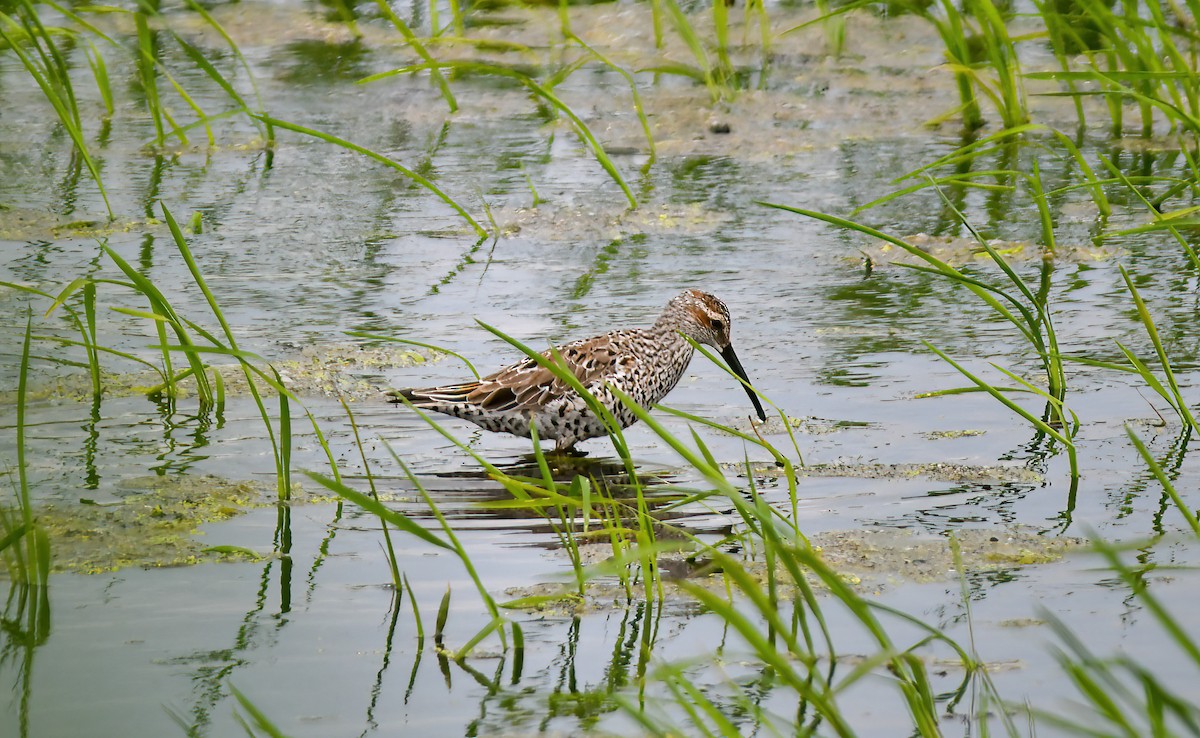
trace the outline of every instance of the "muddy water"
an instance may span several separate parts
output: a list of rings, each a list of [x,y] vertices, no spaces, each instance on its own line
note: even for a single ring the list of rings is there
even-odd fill
[[[1198,482],[1173,422],[1161,425],[1145,390],[1119,373],[1073,367],[1069,400],[1081,418],[1079,490],[1071,496],[1064,457],[988,396],[916,397],[965,382],[923,346],[925,340],[985,373],[990,361],[1031,377],[1037,368],[1015,334],[968,294],[909,269],[871,240],[754,204],[763,200],[844,214],[893,190],[893,179],[962,145],[960,132],[921,125],[956,102],[933,34],[911,18],[854,19],[843,59],[825,58],[819,31],[778,39],[765,66],[751,46],[738,58],[764,86],[714,107],[703,88],[670,76],[638,75],[659,158],[652,165],[622,77],[590,65],[556,89],[602,140],[643,205],[635,212],[565,124],[546,120],[518,85],[470,75],[452,81],[463,110],[451,116],[424,76],[356,85],[363,76],[413,62],[384,24],[364,20],[360,41],[313,5],[244,3],[214,9],[249,60],[268,112],[384,152],[429,177],[481,218],[486,201],[504,235],[481,244],[447,206],[383,166],[286,131],[269,160],[254,126],[237,117],[218,124],[211,149],[201,133],[156,155],[129,68],[119,65],[118,112],[110,129],[97,130],[98,100],[78,85],[118,221],[106,226],[94,185],[70,173],[66,138],[47,124],[48,109],[10,55],[1,55],[0,278],[53,293],[79,275],[120,276],[97,242],[102,241],[165,289],[180,313],[216,329],[165,228],[156,201],[204,227],[188,240],[242,346],[279,363],[327,434],[342,472],[361,485],[364,468],[331,382],[349,399],[377,481],[390,505],[426,519],[429,513],[383,445],[390,443],[452,519],[488,587],[500,600],[562,578],[568,569],[545,522],[480,508],[506,494],[420,419],[384,404],[375,390],[466,376],[457,359],[350,340],[346,330],[367,330],[447,346],[490,370],[516,355],[474,323],[478,318],[534,345],[652,321],[667,297],[690,285],[713,291],[732,307],[735,346],[757,386],[795,420],[808,472],[801,480],[798,521],[870,594],[967,639],[962,596],[940,556],[947,531],[985,531],[968,578],[977,647],[1005,698],[1053,709],[1071,694],[1052,659],[1042,606],[1087,634],[1095,652],[1143,653],[1169,684],[1187,675],[1146,613],[1093,557],[1065,544],[1044,557],[1034,542],[1099,534],[1118,541],[1170,536],[1136,553],[1142,564],[1194,565],[1198,550],[1178,534],[1182,522],[1128,446],[1128,422],[1168,464],[1185,496]],[[37,638],[7,627],[0,679],[15,686],[0,732],[7,735],[169,735],[173,717],[200,736],[235,732],[233,684],[290,735],[628,733],[633,727],[610,696],[636,687],[639,642],[649,629],[656,660],[688,659],[723,642],[724,665],[690,672],[703,683],[750,676],[734,637],[681,598],[658,610],[593,601],[584,610],[519,613],[529,647],[521,665],[490,640],[465,664],[446,663],[417,638],[410,602],[396,609],[376,521],[305,486],[290,510],[271,505],[275,464],[255,407],[242,395],[218,414],[198,412],[194,401],[155,403],[132,391],[151,382],[113,359],[109,394],[94,406],[75,367],[36,362],[26,448],[32,491],[57,539],[50,629]],[[1133,205],[1102,224],[1082,192],[1051,198],[1061,249],[1047,276],[1064,351],[1118,361],[1116,340],[1150,356],[1116,265],[1133,268],[1187,387],[1196,355],[1195,280],[1177,246],[1153,235],[1092,244],[1100,228],[1145,222]],[[454,591],[445,640],[460,645],[488,620],[459,562],[404,537],[396,543],[428,632],[447,583]],[[1023,275],[1038,279],[1037,213],[1022,192],[978,189],[948,193],[986,237],[1004,239]],[[936,195],[925,192],[867,212],[862,219],[897,235],[928,234],[926,243],[981,276],[994,273],[963,245],[964,228]],[[656,62],[644,7],[620,4],[572,9],[573,30],[631,69]],[[528,44],[528,53],[477,52],[485,59],[553,68],[562,62],[553,14],[507,9],[477,35]],[[698,358],[668,402],[686,412],[745,427],[746,397],[722,372]],[[13,388],[28,303],[39,334],[71,335],[62,313],[2,290],[0,317],[5,388]],[[892,736],[907,713],[886,684],[865,682],[844,698],[848,717],[864,735]],[[1101,129],[1082,134],[1089,155],[1110,154],[1128,173],[1183,176],[1178,155],[1113,151]],[[1075,165],[1043,150],[986,154],[970,166],[983,171],[1039,160],[1048,190],[1076,182]],[[647,428],[626,434],[639,464],[684,486],[700,484]],[[99,342],[152,359],[153,326],[104,310]],[[496,464],[519,462],[529,443],[451,421],[446,426]],[[219,58],[227,75],[246,82],[218,39],[181,10],[167,12],[168,23]],[[1160,596],[1180,613],[1195,606],[1193,572],[1147,575]],[[213,111],[228,104],[165,42],[165,57]],[[686,510],[673,523],[716,535],[729,527],[724,511]],[[699,429],[719,460],[735,465],[748,453],[737,438]],[[942,725],[948,734],[972,733],[973,685]],[[1055,98],[1033,98],[1039,120],[1069,128],[1071,110]],[[834,618],[834,636],[848,658],[870,650],[861,633]],[[302,434],[293,457],[297,470],[327,466],[317,442]],[[786,489],[765,465],[755,475],[769,501],[787,506]],[[115,285],[101,290],[102,305],[145,309]],[[963,675],[933,668],[939,691],[955,689]],[[762,430],[780,448],[790,447],[778,421]],[[0,439],[6,465],[15,465],[15,433]],[[1026,541],[1007,553],[988,548],[991,538]],[[605,440],[585,444],[593,460],[613,454]],[[205,553],[207,546],[243,547],[262,555]],[[766,694],[766,706],[784,715],[795,707]],[[10,598],[5,623],[20,623],[23,610]],[[803,16],[777,7],[779,29]],[[11,392],[0,425],[15,427]],[[685,422],[663,415],[669,430],[687,434]],[[668,58],[688,59],[674,41]]]

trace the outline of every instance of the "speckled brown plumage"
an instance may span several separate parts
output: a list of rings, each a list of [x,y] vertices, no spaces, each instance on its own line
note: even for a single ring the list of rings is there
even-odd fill
[[[567,343],[556,349],[582,385],[614,414],[623,428],[636,421],[635,414],[615,397],[612,386],[631,396],[642,407],[651,407],[675,387],[695,352],[684,336],[719,349],[732,370],[746,381],[746,375],[730,344],[730,317],[726,305],[711,294],[689,289],[672,298],[651,328],[616,330],[597,337]],[[486,429],[530,437],[530,422],[535,423],[539,438],[556,440],[556,450],[569,450],[580,441],[607,434],[603,422],[595,416],[578,393],[531,357],[478,380],[439,387],[396,390],[392,402],[407,401],[417,408],[439,412],[468,420]],[[756,395],[746,389],[761,420],[766,417]],[[552,358],[551,350],[541,355]]]

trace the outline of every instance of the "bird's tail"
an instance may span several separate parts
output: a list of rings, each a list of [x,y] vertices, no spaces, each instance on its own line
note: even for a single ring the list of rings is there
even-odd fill
[[[421,389],[409,388],[393,390],[388,392],[390,402],[397,404],[407,402],[418,408],[434,408],[448,404],[459,404],[467,401],[467,396],[480,385],[477,381],[461,384]]]

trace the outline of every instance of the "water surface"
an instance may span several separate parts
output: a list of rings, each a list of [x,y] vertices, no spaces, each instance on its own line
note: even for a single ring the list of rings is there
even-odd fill
[[[98,124],[94,89],[80,83],[80,96],[118,221],[107,228],[95,186],[69,168],[69,140],[47,123],[48,108],[11,54],[0,55],[4,109],[0,143],[0,278],[54,294],[77,276],[120,278],[102,242],[165,290],[179,314],[218,329],[163,224],[159,203],[204,227],[187,240],[241,346],[270,360],[332,371],[346,350],[387,348],[345,333],[365,330],[446,346],[491,371],[518,355],[475,323],[480,319],[533,346],[652,322],[668,297],[689,286],[714,292],[732,308],[735,346],[757,387],[800,425],[804,463],[843,468],[801,478],[797,517],[803,532],[902,530],[927,537],[969,528],[1134,541],[1166,533],[1167,540],[1134,553],[1154,591],[1179,613],[1194,606],[1196,544],[1125,438],[1126,423],[1137,429],[1185,493],[1198,481],[1178,427],[1140,384],[1120,373],[1072,364],[1068,401],[1084,423],[1078,440],[1083,478],[1072,496],[1064,455],[989,396],[914,397],[966,383],[925,341],[983,373],[992,362],[1036,381],[1037,364],[1011,328],[961,288],[892,263],[870,239],[757,204],[761,200],[844,214],[895,189],[894,179],[963,145],[960,132],[921,125],[953,102],[951,85],[926,73],[942,62],[935,36],[911,19],[859,20],[843,61],[813,53],[821,34],[786,36],[772,50],[766,86],[714,107],[701,87],[671,76],[637,75],[659,150],[652,166],[621,76],[598,66],[570,75],[558,91],[609,148],[642,205],[628,211],[624,197],[563,121],[550,120],[516,83],[467,74],[453,80],[463,110],[452,115],[424,75],[358,85],[362,77],[413,62],[384,23],[364,18],[360,41],[313,3],[218,5],[213,11],[240,43],[270,114],[344,137],[419,170],[481,217],[487,203],[502,235],[480,242],[449,207],[395,172],[312,138],[284,132],[269,158],[252,123],[236,116],[218,124],[213,148],[196,132],[191,143],[157,151],[131,71],[116,63],[119,108],[111,126]],[[93,404],[77,367],[34,361],[25,449],[33,498],[48,511],[102,528],[110,505],[161,507],[174,479],[256,485],[258,504],[224,522],[208,523],[187,556],[209,545],[249,547],[265,559],[157,568],[98,566],[52,575],[50,628],[35,637],[15,596],[8,599],[0,678],[14,687],[0,722],[6,735],[173,735],[228,735],[237,730],[233,684],[290,735],[627,733],[635,728],[611,695],[637,693],[640,643],[652,637],[652,667],[723,646],[724,662],[699,662],[687,673],[706,684],[751,677],[737,638],[685,599],[518,614],[528,645],[520,664],[492,637],[465,663],[447,662],[417,636],[410,601],[397,605],[375,518],[323,497],[275,507],[273,454],[253,402],[234,396],[220,412],[114,390]],[[435,524],[385,444],[401,456],[451,519],[494,597],[565,577],[569,567],[545,521],[479,506],[508,496],[468,457],[413,414],[385,404],[381,390],[467,377],[457,359],[420,352],[419,359],[352,367],[367,388],[349,396],[375,480],[391,506]],[[1094,651],[1144,654],[1166,683],[1192,678],[1140,605],[1094,556],[1078,552],[1039,567],[998,567],[968,578],[975,644],[1004,696],[1053,710],[1072,694],[1054,663],[1042,607],[1086,634]],[[1118,342],[1151,356],[1117,266],[1133,270],[1190,397],[1197,349],[1195,276],[1177,245],[1152,234],[1093,244],[1101,230],[1145,221],[1132,206],[1101,222],[1081,190],[1051,199],[1061,251],[1045,271],[1063,351],[1117,362]],[[447,585],[453,592],[445,642],[461,645],[489,619],[458,561],[407,536],[395,536],[400,566],[411,582],[427,632]],[[1043,270],[1036,210],[1022,191],[958,190],[946,194],[985,236],[1020,245],[1012,262],[1035,285]],[[31,310],[36,334],[73,335],[62,310],[43,319],[48,302],[0,290],[5,465],[15,466],[15,388],[23,329]],[[962,593],[949,573],[937,581],[880,580],[868,594],[969,640]],[[575,31],[636,69],[652,54],[641,5],[572,7]],[[748,428],[745,395],[725,373],[699,357],[667,402],[689,413]],[[857,216],[895,235],[961,239],[969,234],[939,195],[928,190]],[[336,398],[312,390],[304,398],[351,484],[366,484],[353,430]],[[530,44],[520,61],[550,71],[560,62],[544,40],[558,22],[546,12],[509,9],[499,14],[518,23],[480,31]],[[891,736],[905,709],[881,679],[844,697],[862,735]],[[640,468],[683,486],[703,485],[649,429],[635,425],[626,435]],[[1183,176],[1179,155],[1112,151],[1105,131],[1084,130],[1083,147],[1130,173]],[[99,323],[99,343],[153,360],[154,326],[105,308]],[[1029,148],[984,155],[970,165],[983,172],[1038,158],[1048,191],[1078,181],[1072,161]],[[448,420],[445,426],[497,465],[521,461],[529,442]],[[234,57],[186,10],[169,8],[164,19],[209,52],[229,78],[248,84]],[[221,93],[164,40],[162,54],[204,104],[222,109]],[[719,461],[769,460],[734,437],[697,427]],[[728,511],[693,508],[672,521],[706,535],[729,529]],[[306,431],[296,440],[295,469],[327,469],[322,448]],[[834,618],[834,634],[847,656],[872,650],[862,633]],[[754,480],[769,501],[790,510],[785,486],[767,473]],[[101,305],[145,310],[136,295],[106,284]],[[1071,110],[1050,97],[1035,101],[1043,120],[1068,122]],[[936,472],[938,463],[993,470],[964,479]],[[943,693],[960,685],[961,672],[932,669]],[[969,274],[996,278],[986,259],[965,258]],[[613,456],[601,438],[584,444],[592,459]],[[134,364],[104,360],[128,387]],[[946,718],[947,735],[972,733],[969,721]],[[688,423],[659,413],[668,430],[687,437]],[[795,707],[767,691],[763,702],[784,714]],[[791,448],[779,424],[764,431],[779,448]],[[975,686],[950,711],[970,716]],[[645,709],[669,709],[652,687]],[[710,130],[713,115],[730,123],[729,135]],[[869,468],[925,472],[865,474]]]

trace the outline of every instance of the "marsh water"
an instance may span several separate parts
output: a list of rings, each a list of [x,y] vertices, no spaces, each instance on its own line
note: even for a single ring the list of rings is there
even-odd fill
[[[985,393],[917,397],[967,383],[924,342],[996,380],[995,364],[1032,378],[1039,366],[1011,327],[961,287],[900,265],[902,258],[870,238],[759,204],[767,201],[844,215],[902,186],[893,180],[965,144],[961,129],[923,124],[956,104],[935,33],[912,17],[855,16],[842,57],[826,56],[819,27],[778,39],[766,60],[745,51],[747,90],[715,106],[703,86],[674,75],[637,75],[657,148],[652,162],[623,78],[604,66],[585,67],[555,89],[605,145],[641,203],[635,210],[571,129],[510,80],[461,73],[452,82],[462,108],[452,115],[425,74],[358,81],[414,61],[380,18],[360,17],[357,36],[324,5],[285,0],[215,5],[211,11],[240,46],[270,115],[335,134],[406,164],[481,216],[487,205],[501,235],[480,241],[450,207],[400,174],[352,152],[285,130],[269,156],[255,125],[235,116],[216,122],[213,146],[196,130],[187,145],[147,147],[155,133],[130,70],[113,64],[117,110],[110,124],[87,85],[77,91],[117,220],[109,225],[95,185],[70,162],[70,142],[15,57],[0,52],[0,280],[55,294],[78,276],[120,278],[102,243],[166,291],[179,315],[217,328],[162,219],[161,201],[189,228],[188,242],[241,347],[277,364],[323,429],[343,475],[365,489],[365,467],[335,385],[352,411],[376,486],[389,506],[437,525],[388,447],[406,463],[455,527],[489,591],[502,601],[568,578],[569,564],[545,520],[480,504],[509,497],[473,460],[411,412],[387,404],[383,390],[466,378],[470,371],[451,355],[346,334],[363,331],[444,346],[489,372],[519,355],[476,323],[478,319],[534,346],[652,322],[668,297],[689,286],[713,292],[731,307],[734,345],[756,386],[791,419],[807,471],[800,479],[799,526],[837,560],[839,546],[862,555],[854,574],[866,594],[972,642],[1007,700],[1067,712],[1074,694],[1057,667],[1047,611],[1084,634],[1095,654],[1136,654],[1182,684],[1195,677],[1129,590],[1084,547],[1046,548],[1092,536],[1142,546],[1128,556],[1170,610],[1196,609],[1196,543],[1125,435],[1132,426],[1191,500],[1200,480],[1179,422],[1133,377],[1091,365],[1071,365],[1069,403],[1082,422],[1078,443],[1082,478],[1073,490],[1063,452]],[[35,342],[26,415],[25,471],[55,548],[48,624],[34,636],[9,597],[0,663],[0,735],[230,736],[239,732],[234,686],[290,736],[624,734],[639,730],[615,697],[670,712],[663,690],[643,687],[637,649],[652,641],[654,664],[691,659],[688,675],[706,685],[748,677],[737,637],[684,596],[655,607],[599,595],[578,610],[515,611],[527,641],[519,662],[489,639],[466,661],[448,661],[416,634],[410,599],[397,605],[377,520],[300,476],[292,505],[276,506],[274,453],[253,400],[233,390],[220,411],[138,393],[153,381],[131,363],[105,358],[111,389],[93,403],[84,369],[36,358],[64,349]],[[947,197],[1032,282],[1046,285],[1064,353],[1121,362],[1119,342],[1144,357],[1154,354],[1118,270],[1125,264],[1153,312],[1186,393],[1195,396],[1197,278],[1184,253],[1159,232],[1092,240],[1148,219],[1133,203],[1102,220],[1083,191],[1068,188],[1049,198],[1060,248],[1043,259],[1036,209],[1020,189],[952,188]],[[457,558],[395,532],[393,544],[428,629],[448,586],[452,593],[444,640],[461,645],[490,619]],[[854,216],[889,233],[918,239],[974,275],[995,275],[948,203],[928,189]],[[2,289],[3,461],[16,486],[15,391],[26,320],[38,335],[71,335],[62,310],[43,318],[51,302]],[[559,27],[554,11],[505,7],[478,13],[476,35],[526,44],[524,52],[471,51],[548,73],[569,62],[551,42]],[[638,69],[657,58],[641,5],[620,3],[572,7],[573,32]],[[698,356],[667,404],[748,432],[746,395],[721,369]],[[1079,146],[1131,176],[1182,176],[1186,163],[1166,146],[1127,147],[1097,126],[1079,131]],[[749,456],[758,490],[775,505],[790,504],[766,454],[730,435],[696,426],[713,453],[744,484]],[[861,735],[895,736],[908,717],[882,677],[843,697]],[[1076,182],[1076,164],[1051,149],[997,147],[967,164],[981,171],[1039,164],[1048,191]],[[686,488],[705,485],[652,431],[639,424],[625,434],[640,470]],[[953,565],[941,564],[947,533],[975,531],[983,541],[1023,541],[965,574],[971,618]],[[97,343],[155,361],[158,338],[150,321],[104,309]],[[497,466],[528,463],[529,442],[448,419],[444,426]],[[219,38],[185,8],[164,9],[172,29],[214,56],[232,80],[247,81]],[[729,529],[728,510],[697,506],[673,512],[672,523],[704,535]],[[292,467],[327,472],[329,463],[313,434],[297,420]],[[972,686],[944,705],[946,735],[974,734]],[[198,70],[179,65],[180,83],[220,110],[220,91]],[[1072,127],[1069,102],[1033,96],[1040,120]],[[602,474],[613,447],[603,438],[585,443],[584,473]],[[830,624],[845,655],[867,646],[861,631],[835,618]],[[144,311],[135,295],[110,284],[100,304]],[[815,14],[809,7],[772,6],[781,28]],[[778,417],[758,431],[780,448],[791,448]],[[933,667],[939,690],[951,694],[964,674]],[[668,430],[687,438],[689,423],[659,412]],[[163,34],[162,55],[183,57]],[[67,58],[86,70],[82,48]]]

